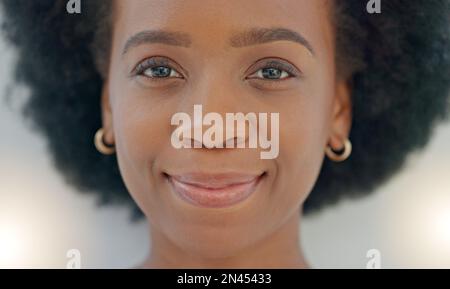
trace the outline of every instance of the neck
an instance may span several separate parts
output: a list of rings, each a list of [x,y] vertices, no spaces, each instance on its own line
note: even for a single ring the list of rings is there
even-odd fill
[[[299,237],[300,219],[300,214],[296,213],[277,230],[263,239],[241,251],[241,253],[231,257],[216,259],[210,259],[194,256],[174,244],[159,231],[154,228],[150,225],[151,239],[152,246],[150,255],[141,267],[146,268],[309,268],[301,249]]]

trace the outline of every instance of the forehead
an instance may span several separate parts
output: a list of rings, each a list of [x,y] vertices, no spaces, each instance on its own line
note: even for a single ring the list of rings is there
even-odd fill
[[[220,0],[128,0],[126,1],[115,1],[114,6],[115,21],[114,30],[122,38],[126,38],[138,32],[153,29],[187,32],[191,37],[194,45],[204,43],[212,44],[225,42],[229,35],[246,29],[279,27],[297,31],[313,44],[319,46],[330,44],[332,31],[329,18],[330,4],[331,0]]]
[[[304,18],[317,10],[325,12],[331,5],[332,0],[256,0],[158,0],[138,0],[118,1],[116,0],[114,4],[120,14],[124,15],[128,13],[138,16],[146,16],[155,20],[160,21],[171,19],[175,19],[181,16],[186,17],[197,17],[199,13],[211,16],[235,19],[245,15],[246,17],[241,19],[241,22],[251,21],[253,17],[260,18],[271,18],[272,20],[283,19],[286,17],[297,17]]]

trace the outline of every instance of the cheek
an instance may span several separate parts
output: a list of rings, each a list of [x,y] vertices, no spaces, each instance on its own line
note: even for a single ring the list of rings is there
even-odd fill
[[[148,190],[155,191],[156,176],[152,174],[153,163],[155,159],[165,147],[170,146],[170,139],[165,136],[169,135],[170,125],[170,111],[167,111],[167,107],[154,101],[153,96],[138,94],[134,93],[125,86],[114,85],[112,99],[113,125],[119,166],[123,180],[129,191],[140,207],[147,206]]]
[[[277,183],[282,197],[286,203],[291,202],[294,200],[302,202],[306,199],[313,187],[320,171],[324,156],[324,149],[327,142],[329,129],[332,103],[334,96],[334,80],[331,74],[324,74],[318,81],[314,80],[305,84],[303,91],[284,107],[283,106],[280,115],[280,154],[277,160],[278,164],[278,173]]]

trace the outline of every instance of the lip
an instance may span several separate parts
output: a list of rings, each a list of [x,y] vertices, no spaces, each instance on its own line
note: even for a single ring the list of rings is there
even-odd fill
[[[188,174],[173,175],[165,174],[174,192],[185,201],[196,206],[211,208],[220,208],[232,206],[242,202],[255,192],[257,186],[265,173],[259,174],[224,173],[215,174],[199,173],[186,173]]]

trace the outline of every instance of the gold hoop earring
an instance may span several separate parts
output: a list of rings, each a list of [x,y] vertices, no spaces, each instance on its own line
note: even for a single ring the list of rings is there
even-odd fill
[[[341,162],[347,159],[351,155],[352,149],[352,145],[349,139],[346,139],[344,142],[344,147],[342,150],[342,152],[337,152],[332,149],[329,145],[326,147],[325,152],[329,159],[335,162]]]
[[[105,144],[103,139],[104,133],[104,129],[102,128],[100,128],[96,133],[95,135],[94,142],[96,149],[101,153],[105,155],[111,155],[115,153],[115,146],[110,146]]]

